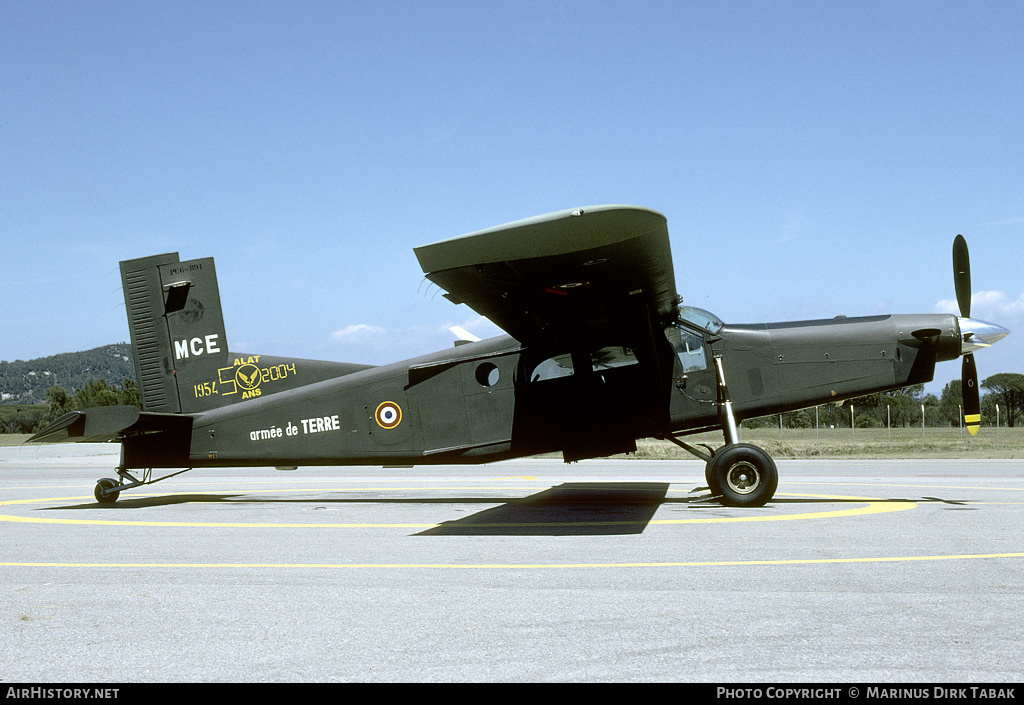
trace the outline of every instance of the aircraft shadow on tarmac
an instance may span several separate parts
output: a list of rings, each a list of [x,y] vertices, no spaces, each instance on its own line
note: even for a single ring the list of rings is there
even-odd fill
[[[149,497],[123,498],[113,504],[88,503],[42,508],[42,511],[77,510],[118,511],[145,509],[199,502],[210,503],[240,501],[271,504],[410,504],[503,504],[455,521],[447,522],[418,534],[426,536],[447,535],[605,535],[641,533],[661,505],[675,500],[666,499],[669,483],[565,483],[524,498],[466,497],[416,498],[377,497],[369,498],[326,498],[308,499],[255,498],[241,494],[186,494]]]
[[[270,497],[255,498],[245,494],[181,494],[150,497],[124,498],[113,504],[104,505],[93,503],[40,508],[41,511],[74,510],[122,511],[154,508],[192,503],[230,503],[234,501],[263,504],[382,504],[500,504],[457,520],[445,522],[414,535],[423,536],[455,536],[486,535],[494,536],[625,535],[642,533],[661,505],[672,504],[719,513],[730,510],[716,503],[703,503],[709,496],[672,499],[667,497],[669,483],[564,483],[529,496],[520,498],[476,497],[364,497],[287,499]],[[864,498],[808,497],[783,498],[776,496],[768,506],[785,506],[866,502]],[[900,502],[935,503],[958,509],[973,509],[966,501],[924,497],[911,500],[898,498],[872,499],[871,502]]]
[[[669,485],[664,483],[602,484],[565,483],[526,498],[508,501],[504,504],[455,521],[446,522],[418,534],[422,536],[461,535],[545,535],[621,535],[642,533],[659,507],[668,504],[682,505],[689,509],[706,509],[716,514],[735,511],[749,517],[750,509],[726,509],[716,502],[705,503],[711,496],[669,499],[666,495]],[[864,504],[864,498],[781,498],[776,496],[766,507],[775,507],[809,504]],[[869,500],[873,502],[931,502],[960,505],[964,502],[930,498],[914,500],[891,498]]]
[[[500,506],[485,510],[462,519],[447,522],[417,534],[421,536],[460,535],[617,535],[642,533],[659,507],[667,501],[668,483],[565,483],[527,497],[508,501]]]
[[[39,511],[70,510],[93,510],[102,511],[140,509],[192,503],[211,503],[231,501],[232,498],[242,497],[242,494],[179,494],[177,495],[164,495],[153,497],[139,497],[122,499],[113,504],[101,504],[93,502],[53,507],[42,507]]]

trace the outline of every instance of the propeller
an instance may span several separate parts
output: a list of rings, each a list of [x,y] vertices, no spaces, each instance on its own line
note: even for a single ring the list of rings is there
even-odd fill
[[[962,376],[961,375],[964,421],[971,435],[976,435],[980,426],[980,397],[976,367],[973,352],[977,350],[989,347],[1009,334],[1009,330],[999,325],[970,318],[971,310],[971,283],[969,254],[966,241],[961,234],[954,239],[952,254],[956,296],[961,316],[957,319],[961,334]]]
[[[980,425],[980,395],[978,387],[977,372],[973,354],[969,352],[963,355],[961,379],[964,421],[971,435],[976,435]],[[959,233],[953,242],[953,254],[954,284],[961,317],[969,320],[971,311],[971,286],[969,252],[965,238]]]

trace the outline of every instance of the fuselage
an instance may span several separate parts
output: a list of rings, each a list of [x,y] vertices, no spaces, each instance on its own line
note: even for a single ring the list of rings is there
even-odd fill
[[[567,461],[633,450],[637,439],[722,427],[723,390],[729,397],[738,420],[796,409],[930,381],[937,363],[961,355],[961,331],[953,315],[889,315],[750,325],[696,325],[686,320],[645,327],[649,334],[628,340],[591,341],[556,349],[530,349],[509,336],[501,336],[378,367],[348,366],[340,375],[303,385],[303,362],[269,358],[235,361],[259,370],[267,382],[257,396],[194,414],[188,446],[157,455],[143,436],[125,439],[126,467],[357,465],[478,463],[560,450]],[[273,392],[274,367],[290,378],[291,388]],[[720,356],[727,386],[722,386],[713,360]],[[323,364],[316,371],[321,378],[326,374]]]

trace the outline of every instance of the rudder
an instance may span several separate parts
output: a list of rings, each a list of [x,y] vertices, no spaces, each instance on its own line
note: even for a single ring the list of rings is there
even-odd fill
[[[228,349],[213,257],[180,262],[177,252],[120,262],[120,267],[140,397],[144,411],[175,413],[192,413],[223,405],[223,398],[218,395],[205,396],[192,392],[197,386],[218,378],[218,370],[228,366]]]

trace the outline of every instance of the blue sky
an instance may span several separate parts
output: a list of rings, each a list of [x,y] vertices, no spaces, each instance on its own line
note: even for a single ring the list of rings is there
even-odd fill
[[[59,2],[11,0],[0,5],[0,219],[5,254],[0,289],[0,360],[26,359],[128,340],[117,261],[166,251],[216,259],[230,348],[236,351],[372,363],[394,361],[451,345],[453,323],[486,337],[498,331],[466,308],[453,306],[424,281],[411,248],[524,217],[591,204],[623,203],[655,208],[668,217],[678,289],[687,301],[734,323],[941,310],[953,296],[951,245],[957,232],[967,236],[972,256],[976,317],[1001,323],[1017,332],[977,358],[980,377],[1003,371],[1024,372],[1024,285],[1021,274],[1024,221],[1024,2],[429,2]],[[959,363],[945,363],[929,391],[960,375]]]

